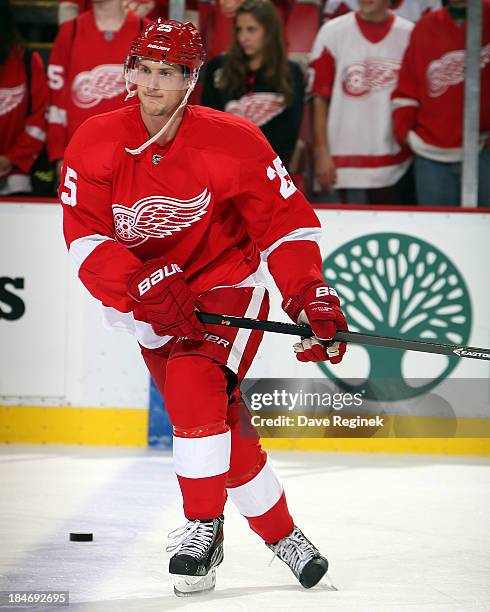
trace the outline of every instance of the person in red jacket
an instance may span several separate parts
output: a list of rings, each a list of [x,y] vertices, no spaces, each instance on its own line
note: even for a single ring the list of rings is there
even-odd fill
[[[125,65],[128,91],[141,103],[88,119],[76,132],[66,150],[60,191],[65,239],[80,280],[103,306],[109,323],[136,336],[142,349],[142,355],[162,395],[173,427],[174,465],[182,495],[186,525],[172,533],[170,568],[177,594],[183,595],[214,588],[215,569],[223,560],[223,508],[229,496],[255,533],[288,565],[305,589],[314,586],[328,570],[328,562],[292,521],[283,488],[260,443],[240,394],[240,385],[257,352],[263,332],[200,323],[196,310],[265,319],[268,313],[268,294],[259,263],[264,260],[283,296],[283,309],[295,322],[310,323],[317,337],[298,342],[294,349],[299,361],[342,361],[346,343],[332,342],[337,329],[348,328],[336,292],[324,282],[318,239],[321,232],[318,218],[257,126],[243,118],[201,106],[186,106],[205,56],[200,35],[190,23],[157,20],[135,39]]]
[[[126,51],[132,40],[149,22],[140,18],[131,12],[125,13],[120,0],[100,0],[93,2],[93,7],[75,19],[63,23],[55,40],[48,68],[48,75],[50,91],[50,103],[48,117],[48,152],[51,161],[61,162],[66,146],[77,127],[88,118],[96,114],[116,109],[124,105],[126,94],[123,72],[123,67]]]
[[[422,205],[443,206],[458,206],[460,202],[463,151],[462,147],[466,40],[466,0],[449,0],[448,6],[425,15],[415,26],[400,69],[398,84],[392,94],[392,117],[395,136],[400,145],[408,144],[415,155],[415,177],[418,203]],[[478,206],[490,206],[490,152],[488,139],[490,131],[490,2],[485,0],[483,5],[481,55],[480,140]]]
[[[38,53],[27,55],[15,25],[10,5],[6,3],[0,9],[0,195],[23,194],[32,192],[29,173],[42,148],[46,138],[46,122],[45,117],[48,101],[48,87],[42,60]],[[30,85],[29,87],[26,71],[26,62],[30,63]]]

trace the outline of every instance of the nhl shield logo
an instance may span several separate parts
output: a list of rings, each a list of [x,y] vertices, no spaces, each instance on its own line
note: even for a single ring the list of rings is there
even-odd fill
[[[152,162],[154,165],[158,165],[162,158],[163,157],[157,154],[153,154],[152,157]]]

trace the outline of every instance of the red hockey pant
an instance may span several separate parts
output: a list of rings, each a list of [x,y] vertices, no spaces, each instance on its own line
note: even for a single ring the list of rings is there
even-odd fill
[[[183,498],[184,512],[188,520],[213,518],[221,515],[228,495],[247,520],[251,528],[267,542],[274,542],[288,535],[294,526],[289,513],[283,488],[269,462],[266,453],[261,447],[258,435],[251,423],[249,411],[241,399],[238,386],[256,353],[262,338],[262,333],[210,325],[205,327],[208,334],[202,341],[183,339],[174,340],[156,350],[142,349],[143,356],[153,378],[163,397],[174,430],[173,447],[175,468]],[[238,288],[215,289],[199,299],[200,310],[264,318],[268,311],[268,299],[264,288]]]

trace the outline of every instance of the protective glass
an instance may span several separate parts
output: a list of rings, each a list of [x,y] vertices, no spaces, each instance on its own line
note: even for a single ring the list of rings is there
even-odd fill
[[[185,67],[170,63],[162,62],[157,62],[143,58],[132,56],[125,66],[125,79],[132,84],[153,89],[172,91],[178,91],[187,89],[190,83],[190,79],[189,70]]]

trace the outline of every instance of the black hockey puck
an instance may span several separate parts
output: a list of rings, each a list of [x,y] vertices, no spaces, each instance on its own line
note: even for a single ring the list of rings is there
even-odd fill
[[[70,541],[79,542],[84,542],[93,541],[93,533],[70,533],[69,535],[69,539]]]

